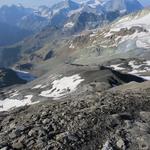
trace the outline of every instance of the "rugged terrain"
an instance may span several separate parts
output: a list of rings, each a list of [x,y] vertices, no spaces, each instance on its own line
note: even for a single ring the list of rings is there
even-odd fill
[[[8,7],[4,6],[0,8],[0,12],[6,12],[1,17],[2,22],[19,27],[19,28],[34,32],[32,28],[36,29],[39,31],[30,37],[14,45],[8,47],[0,48],[0,67],[9,67],[13,65],[23,65],[30,62],[33,67],[44,63],[45,67],[41,67],[41,69],[46,67],[45,56],[50,53],[48,52],[53,52],[53,57],[57,56],[58,59],[55,60],[54,64],[62,63],[62,61],[74,61],[74,59],[84,59],[80,62],[85,64],[84,58],[80,58],[83,54],[86,57],[93,56],[97,56],[101,55],[101,52],[106,51],[104,47],[100,46],[96,43],[92,43],[92,47],[90,46],[94,39],[98,42],[100,40],[102,42],[99,42],[102,46],[103,38],[103,31],[106,35],[110,27],[103,29],[102,33],[99,34],[99,39],[95,39],[96,35],[91,33],[95,33],[95,28],[101,29],[100,27],[106,25],[114,20],[132,12],[139,11],[144,7],[136,0],[119,0],[119,6],[117,0],[102,2],[95,0],[87,2],[82,4],[69,0],[58,3],[51,8],[41,7],[37,10],[27,9],[21,6],[20,7],[14,6]],[[8,53],[12,53],[12,61],[10,61],[8,57]],[[13,19],[16,13],[21,14],[17,18]],[[109,41],[112,37],[108,37],[107,41],[112,43],[114,41]],[[146,32],[139,29],[139,32]],[[80,47],[83,43],[85,47]],[[82,43],[75,43],[79,41]],[[52,57],[48,57],[47,61],[49,59]],[[14,13],[9,13],[12,11]],[[42,16],[43,20],[41,18]]]
[[[134,150],[149,149],[149,128],[150,86],[150,82],[140,77],[126,73],[128,71],[122,71],[123,73],[111,69],[110,64],[114,65],[123,61],[127,63],[134,60],[122,60],[107,62],[108,67],[100,66],[76,66],[72,65],[72,67],[67,66],[66,68],[62,67],[62,70],[57,71],[56,75],[49,73],[40,78],[21,86],[10,87],[3,89],[3,92],[0,111],[0,148],[5,149],[34,149],[36,150],[41,149],[45,150],[52,149],[60,149],[64,150],[75,149],[100,149],[105,150],[109,149]]]
[[[60,149],[64,150],[75,149],[90,149],[94,150],[99,149],[105,150],[110,149],[119,149],[126,150],[124,149],[135,150],[150,149],[149,140],[149,135],[150,95],[150,85],[149,81],[144,83],[139,83],[137,88],[132,88],[132,91],[127,88],[122,92],[115,89],[108,91],[102,92],[86,93],[86,95],[81,95],[77,97],[61,98],[61,101],[52,101],[50,98],[49,101],[34,105],[24,107],[8,112],[1,113],[0,118],[1,123],[0,126],[0,148],[5,149],[41,149],[45,150],[52,149]]]
[[[51,9],[44,6],[40,7],[38,11],[34,11],[34,15],[50,20],[50,24],[31,37],[8,47],[0,47],[0,64],[1,68],[0,77],[0,149],[5,150],[52,150],[131,150],[150,150],[150,118],[150,58],[150,43],[149,39],[150,35],[150,9],[146,9],[124,16],[105,26],[97,25],[97,19],[103,19],[108,23],[109,12],[112,16],[111,21],[117,17],[121,16],[142,8],[140,4],[135,0],[103,1],[94,0],[83,3],[78,3],[68,0],[53,6]],[[33,10],[26,11],[22,14],[31,13],[25,20],[30,18],[33,14]],[[61,18],[60,23],[57,27],[51,25],[56,23]],[[4,67],[10,67],[14,69],[7,69]],[[91,26],[90,22],[96,23]],[[22,12],[21,6],[18,10]],[[134,7],[129,7],[134,3]],[[103,16],[104,11],[106,16]]]

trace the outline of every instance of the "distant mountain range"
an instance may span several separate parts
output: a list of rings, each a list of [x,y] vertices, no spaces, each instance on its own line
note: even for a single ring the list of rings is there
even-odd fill
[[[109,0],[105,1],[93,0],[88,0],[81,2],[75,2],[71,0],[66,0],[54,5],[50,8],[46,6],[41,6],[37,9],[25,8],[22,6],[13,5],[11,6],[2,6],[0,9],[0,28],[5,30],[1,31],[0,30],[0,35],[7,35],[0,37],[1,39],[0,46],[9,45],[15,43],[32,34],[42,30],[45,26],[57,27],[71,32],[71,34],[82,31],[86,29],[92,29],[103,25],[108,23],[112,21],[118,17],[141,9],[144,7],[136,0]],[[9,32],[9,28],[12,30],[15,26],[14,32]],[[12,41],[7,38],[10,34]],[[4,28],[3,24],[6,24],[5,29]]]
[[[89,30],[84,30],[84,32],[69,35],[67,29],[55,27],[48,26],[43,29],[39,32],[32,36],[13,46],[2,48],[0,50],[0,67],[7,67],[14,66],[20,69],[34,70],[38,72],[41,70],[45,71],[54,65],[61,63],[77,64],[82,65],[96,63],[118,57],[139,57],[137,56],[149,57],[149,50],[148,52],[149,44],[149,25],[150,23],[146,20],[149,20],[149,9],[145,9],[136,13],[130,14],[124,17],[119,18],[112,23],[102,27]],[[81,23],[83,23],[85,18],[84,17],[79,19],[79,27],[81,27]],[[90,19],[89,14],[85,12],[81,14],[86,15],[88,19]],[[91,14],[91,19],[94,19],[93,13],[89,13]],[[142,21],[143,25],[140,25]],[[34,68],[38,67],[38,69]]]

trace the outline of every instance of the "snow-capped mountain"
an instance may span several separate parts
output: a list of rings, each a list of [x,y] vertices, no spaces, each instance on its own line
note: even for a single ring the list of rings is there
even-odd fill
[[[104,10],[110,11],[114,11],[118,10],[123,11],[130,12],[141,9],[143,7],[141,3],[137,0],[84,0],[80,2],[78,2],[82,5],[88,5],[90,7],[95,8],[99,6],[100,5],[106,9]]]
[[[114,44],[121,50],[125,49],[127,51],[133,49],[139,48],[145,49],[149,49],[150,47],[150,43],[149,39],[150,33],[150,20],[149,22],[150,16],[150,11],[148,8],[147,10],[141,11],[135,14],[134,14],[127,16],[124,17],[110,26],[110,28],[109,32],[104,36],[109,39],[111,37],[115,40]]]
[[[28,21],[27,18],[33,17],[34,19],[32,20],[37,20],[39,19],[41,23],[41,18],[37,18],[39,17],[42,17],[44,22],[44,19],[48,19],[53,25],[53,21],[58,22],[58,19],[61,23],[61,19],[65,21],[71,16],[77,13],[87,12],[94,13],[97,15],[104,13],[110,12],[114,12],[118,11],[123,14],[128,13],[142,9],[144,7],[136,0],[105,0],[107,1],[101,0],[88,0],[81,3],[70,0],[64,0],[54,5],[50,8],[46,6],[40,6],[37,10],[29,8],[25,8],[25,7],[18,5],[20,6],[15,5],[9,6],[2,6],[0,9],[0,20],[3,22],[10,24],[16,25],[20,24],[21,21],[26,19],[26,21]],[[64,19],[60,18],[63,17],[64,17]]]
[[[128,13],[132,12],[137,11],[143,8],[143,7],[138,0],[105,0],[107,1],[102,0],[102,2],[101,0],[102,4],[106,11],[115,11],[117,10],[122,13],[126,13],[124,12]]]
[[[52,17],[51,10],[49,7],[45,6],[40,6],[37,10],[33,11],[38,14],[37,15],[50,19],[51,15]]]
[[[69,0],[65,0],[55,5],[50,8],[46,7],[43,6],[39,8],[37,12],[38,14],[48,18],[50,19],[50,24],[53,26],[63,27],[63,26],[71,28],[72,26],[76,24],[76,20],[78,20],[77,23],[80,19],[79,18],[84,15],[85,19],[86,18],[85,14],[89,14],[89,19],[91,15],[98,19],[94,20],[96,19],[89,21],[85,21],[84,24],[89,24],[85,27],[90,26],[93,28],[97,26],[102,24],[102,22],[108,22],[113,20],[119,16],[121,16],[132,12],[137,11],[143,8],[143,6],[136,0],[105,0],[107,1],[101,0],[90,0],[79,2],[77,2]],[[77,28],[79,27],[74,27]],[[72,19],[73,17],[73,21]],[[93,21],[93,25],[92,23]],[[71,23],[71,27],[70,25]]]
[[[84,16],[85,18],[85,22],[80,24],[82,27],[84,23],[85,24],[83,29],[88,26],[93,28],[97,26],[102,24],[103,22],[107,22],[111,21],[120,16],[131,12],[139,10],[143,8],[141,4],[136,0],[106,0],[108,1],[100,0],[89,0],[83,3],[79,3],[71,0],[64,0],[54,5],[50,8],[46,6],[41,6],[37,9],[26,8],[22,6],[13,5],[11,6],[2,6],[0,9],[0,18],[1,22],[6,23],[6,24],[16,26],[22,29],[25,29],[31,31],[38,31],[42,29],[44,27],[48,25],[60,27],[64,27],[62,26],[68,27],[68,25],[64,25],[72,22],[72,25],[79,24],[78,22],[80,22],[80,17]],[[91,20],[85,17],[92,18],[91,15],[92,16],[97,19],[93,19]],[[80,28],[78,25],[74,28]]]
[[[121,58],[121,57],[125,58],[132,57],[140,57],[147,58],[147,60],[150,56],[150,39],[149,41],[150,33],[150,9],[146,9],[123,17],[117,20],[111,24],[105,27],[94,30],[83,34],[76,37],[72,40],[70,42],[68,46],[72,49],[72,47],[78,51],[79,51],[79,58],[74,61],[73,63],[85,64],[100,63],[100,62],[105,60],[114,59],[118,57]]]
[[[43,53],[34,53],[45,46],[48,41],[53,41],[58,40],[69,35],[73,35],[89,29],[94,29],[100,26],[100,27],[107,24],[111,22],[117,18],[123,15],[122,10],[120,14],[120,12],[125,4],[121,2],[120,7],[115,7],[119,10],[111,11],[106,11],[105,7],[108,1],[104,2],[90,0],[84,4],[80,4],[69,0],[68,1],[64,1],[57,4],[50,8],[42,6],[36,11],[31,9],[27,9],[21,6],[5,6],[0,9],[1,14],[0,18],[7,23],[12,24],[14,23],[17,27],[21,28],[25,28],[32,31],[33,30],[40,31],[35,35],[30,38],[23,41],[16,46],[6,49],[0,49],[1,65],[3,67],[7,67],[10,65],[12,65],[24,57],[25,61],[20,64],[38,62],[45,60],[43,59],[49,52],[52,50],[58,45],[54,45],[54,47],[48,49],[47,46],[44,50],[47,52]],[[15,16],[16,11],[20,11],[17,22],[13,20],[9,19]],[[14,54],[10,60],[8,53]],[[132,0],[132,7],[134,1],[136,7],[137,1]],[[29,58],[23,55],[27,53]],[[114,4],[114,0],[111,0],[112,4]],[[142,6],[137,8],[138,9],[142,9]],[[123,0],[122,2],[129,1],[127,0]],[[32,57],[28,55],[33,54]],[[95,7],[91,7],[92,4]],[[125,15],[128,12],[124,12]],[[8,20],[4,20],[5,17]],[[12,11],[14,13],[9,13]],[[108,42],[108,39],[105,41]],[[110,40],[112,41],[110,36]],[[49,25],[46,27],[44,26]],[[71,43],[69,46],[70,47]]]
[[[81,28],[88,29],[97,27],[112,21],[118,17],[122,16],[129,13],[137,11],[142,9],[144,7],[136,0],[105,0],[107,1],[101,0],[91,0],[84,2],[80,3],[80,8],[75,11],[72,11],[68,14],[71,16],[67,22],[67,25],[65,25],[65,28],[68,24],[72,24],[73,25],[68,27],[73,27],[74,24],[75,28],[74,30],[76,30],[78,27],[80,32],[80,26],[78,26],[78,25],[80,21],[80,17],[84,16],[85,20],[85,23],[83,18],[82,20],[81,27]],[[89,20],[90,16],[94,17],[96,19],[90,19]],[[88,18],[88,19],[86,18],[87,16]],[[88,16],[89,14],[89,18]]]

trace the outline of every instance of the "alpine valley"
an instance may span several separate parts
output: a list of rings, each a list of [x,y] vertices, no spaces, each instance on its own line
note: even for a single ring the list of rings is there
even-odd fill
[[[3,6],[0,7],[0,149],[3,150],[104,150],[150,150],[150,144],[150,60],[150,8],[145,6],[137,0],[84,0],[78,1],[66,0],[58,3],[50,7],[44,5],[37,8],[27,8],[21,5]]]

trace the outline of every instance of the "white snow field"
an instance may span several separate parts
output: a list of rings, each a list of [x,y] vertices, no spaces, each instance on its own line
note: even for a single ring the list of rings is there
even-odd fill
[[[60,78],[62,79],[54,80],[52,83],[52,88],[50,90],[44,91],[41,92],[40,96],[47,97],[58,98],[72,92],[76,90],[78,85],[85,80],[81,78],[79,74],[76,74],[71,76]]]
[[[135,63],[137,62],[133,60],[128,63],[128,64],[132,69],[133,70],[127,73],[132,74],[143,78],[147,80],[150,80],[150,76],[143,76],[139,74],[142,73],[149,72],[150,70],[150,60],[145,61],[141,64],[139,64],[139,65]],[[113,65],[107,66],[113,68],[115,70],[122,71],[120,70],[124,70],[127,68],[119,67],[121,64],[117,64]],[[146,67],[144,67],[142,66],[146,65]],[[139,68],[142,67],[143,67],[144,68]]]
[[[115,45],[120,45],[127,41],[133,42],[137,48],[141,48],[148,49],[150,48],[150,15],[150,11],[142,11],[136,14],[137,15],[126,16],[112,24],[110,27],[111,28],[109,32],[105,34],[105,37],[109,37],[116,34],[123,29],[131,29],[133,27],[139,27],[143,29],[144,30],[139,32],[138,30],[132,34],[118,35],[116,39],[115,40]],[[131,49],[129,48],[128,47],[128,43],[126,47],[127,49]]]
[[[23,106],[27,105],[31,105],[39,102],[32,102],[31,100],[33,96],[34,95],[28,95],[24,97],[25,98],[21,100],[13,99],[8,98],[1,101],[0,102],[0,112],[3,111],[8,111],[8,110]]]
[[[109,66],[113,68],[116,70],[122,70],[126,69],[122,67],[118,67],[122,64],[118,64],[114,65]]]
[[[74,24],[73,22],[69,22],[63,26],[66,28],[71,28],[75,25]]]

